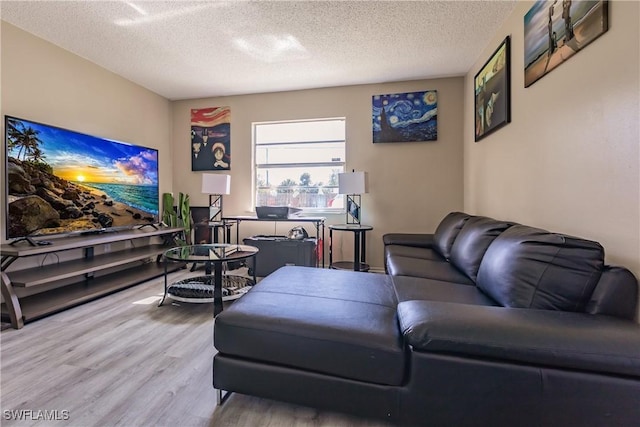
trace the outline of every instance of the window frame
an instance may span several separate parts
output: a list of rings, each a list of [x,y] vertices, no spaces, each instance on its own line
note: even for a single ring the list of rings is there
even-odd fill
[[[258,192],[257,178],[259,169],[287,169],[312,167],[335,167],[342,170],[338,173],[343,173],[346,169],[346,117],[327,117],[323,118],[280,120],[252,122],[252,168],[251,207],[254,212],[256,207]],[[280,142],[269,142],[258,145],[257,136],[259,126],[264,125],[311,122],[315,123],[325,121],[344,121],[344,139],[332,140],[304,141]],[[343,143],[343,155],[341,161],[319,162],[279,163],[257,164],[257,153],[258,147],[270,146],[303,145],[307,144],[311,145],[324,144],[329,143]],[[337,207],[323,207],[319,208],[307,207],[302,208],[301,215],[306,216],[315,216],[321,214],[339,214],[345,212],[344,201]],[[337,183],[329,188],[339,188]],[[345,198],[341,194],[339,197]]]

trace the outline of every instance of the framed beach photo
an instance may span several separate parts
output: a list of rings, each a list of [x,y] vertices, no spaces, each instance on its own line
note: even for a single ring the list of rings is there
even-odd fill
[[[489,58],[474,78],[475,120],[475,138],[476,142],[504,126],[511,121],[510,90],[511,71],[510,66],[510,37],[507,36]]]

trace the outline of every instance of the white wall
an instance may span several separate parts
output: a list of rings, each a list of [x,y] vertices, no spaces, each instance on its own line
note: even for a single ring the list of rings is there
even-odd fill
[[[346,117],[347,169],[364,170],[369,174],[369,194],[363,195],[363,224],[373,225],[374,230],[367,235],[367,261],[376,269],[383,269],[383,254],[382,235],[391,232],[433,232],[438,223],[449,211],[462,209],[462,102],[463,78],[452,78],[368,85],[180,101],[173,102],[174,190],[189,193],[192,206],[206,206],[209,198],[200,192],[202,172],[191,172],[190,147],[190,109],[197,108],[227,106],[231,107],[231,194],[224,197],[224,214],[229,215],[246,215],[251,205],[252,142],[251,131],[252,122],[330,117]],[[434,142],[372,144],[372,96],[378,94],[400,93],[426,90],[438,90],[438,140]],[[241,238],[254,234],[285,234],[294,224],[254,224],[244,222],[240,232]],[[353,240],[351,233],[334,234],[334,260],[352,260]],[[345,215],[333,215],[328,218],[328,223],[345,223]]]
[[[607,263],[625,265],[640,278],[640,203],[639,54],[639,2],[609,2],[609,31],[528,88],[524,88],[523,18],[534,2],[520,2],[505,25],[496,32],[492,43],[486,47],[466,76],[464,96],[464,207],[468,212],[506,219],[599,241],[604,245]],[[512,123],[474,144],[474,122],[473,77],[506,35],[511,35],[512,63]]]
[[[160,191],[171,191],[173,171],[170,138],[171,126],[170,101],[94,64],[3,21],[0,28],[1,58],[1,96],[0,115],[10,115],[94,135],[151,147],[159,149]],[[83,256],[81,250],[72,250],[48,258],[39,256],[22,259],[12,265],[10,269],[24,269]],[[4,190],[0,197],[0,223],[2,242],[6,242]],[[5,177],[5,153],[2,149],[2,177]],[[118,243],[113,249],[121,247],[126,243]],[[32,291],[21,289],[22,295]],[[2,135],[4,135],[4,120],[2,120]]]
[[[171,191],[173,174],[170,101],[69,52],[1,20],[1,113],[94,135],[159,149],[160,192]],[[6,241],[4,208],[2,208],[2,242]],[[2,150],[2,169],[5,165],[4,150]],[[2,193],[2,206],[4,206],[4,191]]]

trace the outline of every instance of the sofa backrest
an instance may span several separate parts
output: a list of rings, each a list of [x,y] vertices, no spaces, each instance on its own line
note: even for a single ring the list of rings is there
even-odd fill
[[[471,216],[463,225],[453,243],[450,253],[450,262],[475,282],[481,261],[486,251],[495,238],[508,228],[512,226],[513,223],[495,220],[487,217],[479,216]]]
[[[450,254],[451,248],[459,232],[470,217],[470,215],[462,212],[453,212],[444,217],[436,229],[434,236],[434,248],[441,256],[447,260],[450,258]]]
[[[545,309],[567,311],[584,311],[601,276],[604,266],[604,251],[600,243],[521,225],[514,225],[503,232],[491,243],[481,262],[477,277],[477,286],[503,306],[510,307]]]
[[[632,320],[634,320],[636,314],[639,288],[639,283],[635,276],[626,268],[615,266],[605,266],[599,281],[586,307],[585,312],[592,314],[602,314]]]

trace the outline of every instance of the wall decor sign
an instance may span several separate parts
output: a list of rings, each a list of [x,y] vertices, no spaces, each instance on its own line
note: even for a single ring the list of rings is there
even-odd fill
[[[475,76],[474,81],[475,111],[475,138],[476,142],[502,127],[511,121],[510,90],[510,37],[507,36]]]
[[[230,107],[211,107],[213,108],[191,109],[191,149],[192,171],[230,170],[231,162],[230,139]]]
[[[431,141],[437,140],[437,90],[383,95],[373,95],[372,100],[373,142],[398,142]]]
[[[549,1],[543,0],[538,0],[524,16],[524,86],[528,87],[565,61],[608,30],[608,1],[560,0]]]

